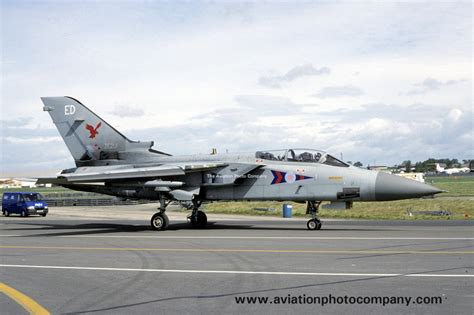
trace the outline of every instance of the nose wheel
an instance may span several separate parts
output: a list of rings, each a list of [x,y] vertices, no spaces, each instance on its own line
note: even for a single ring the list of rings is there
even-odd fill
[[[319,218],[318,217],[318,213],[321,202],[322,201],[308,201],[306,214],[309,214],[313,217],[307,222],[307,226],[308,230],[320,230],[322,226],[322,224]]]

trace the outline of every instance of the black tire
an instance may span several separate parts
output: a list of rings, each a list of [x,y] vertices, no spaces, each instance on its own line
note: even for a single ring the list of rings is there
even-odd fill
[[[204,228],[207,224],[207,215],[202,211],[198,211],[196,215],[197,216],[191,216],[191,223],[192,227],[197,228]]]
[[[307,226],[308,230],[320,230],[322,226],[322,224],[320,220],[318,219],[309,219],[311,220],[307,221]]]
[[[315,220],[311,219],[307,221],[307,226],[308,230],[316,230],[316,225],[317,227]]]
[[[10,214],[8,210],[6,208],[3,212],[3,215],[7,217],[11,215]]]
[[[42,217],[46,217],[47,214],[41,214]]]
[[[317,224],[316,230],[320,230],[322,226],[322,224],[320,220],[319,219],[315,219]]]
[[[164,230],[168,227],[169,223],[169,219],[166,214],[159,212],[160,213],[155,213],[152,217],[150,222],[152,229],[159,231]]]
[[[20,215],[22,216],[20,217],[26,217],[27,216],[27,212],[24,210],[22,210]]]

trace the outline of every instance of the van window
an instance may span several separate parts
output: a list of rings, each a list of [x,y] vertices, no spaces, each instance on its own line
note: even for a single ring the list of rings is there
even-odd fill
[[[39,194],[34,193],[30,194],[24,194],[23,196],[25,200],[26,198],[26,201],[38,201],[42,200],[41,195]]]
[[[8,199],[8,195],[5,195],[4,198],[6,201]]]
[[[11,195],[11,198],[9,199],[13,200],[16,199],[15,196],[16,195]]]

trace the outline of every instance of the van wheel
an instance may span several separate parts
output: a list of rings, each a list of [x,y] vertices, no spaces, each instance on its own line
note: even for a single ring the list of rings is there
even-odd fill
[[[23,211],[22,209],[21,213],[21,217],[26,217],[27,215],[27,214],[24,209]]]
[[[46,217],[47,214],[41,214],[41,216]]]
[[[4,210],[3,214],[5,214],[3,215],[8,217],[10,214],[8,210]]]

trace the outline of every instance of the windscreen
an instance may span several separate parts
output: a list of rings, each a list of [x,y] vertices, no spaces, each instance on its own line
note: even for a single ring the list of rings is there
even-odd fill
[[[27,201],[38,201],[42,200],[42,198],[41,194],[33,193],[29,194],[23,194],[23,196],[26,202]]]
[[[343,162],[328,154],[327,156],[326,154],[325,161],[322,163],[328,165],[340,167],[348,167],[349,165]]]

